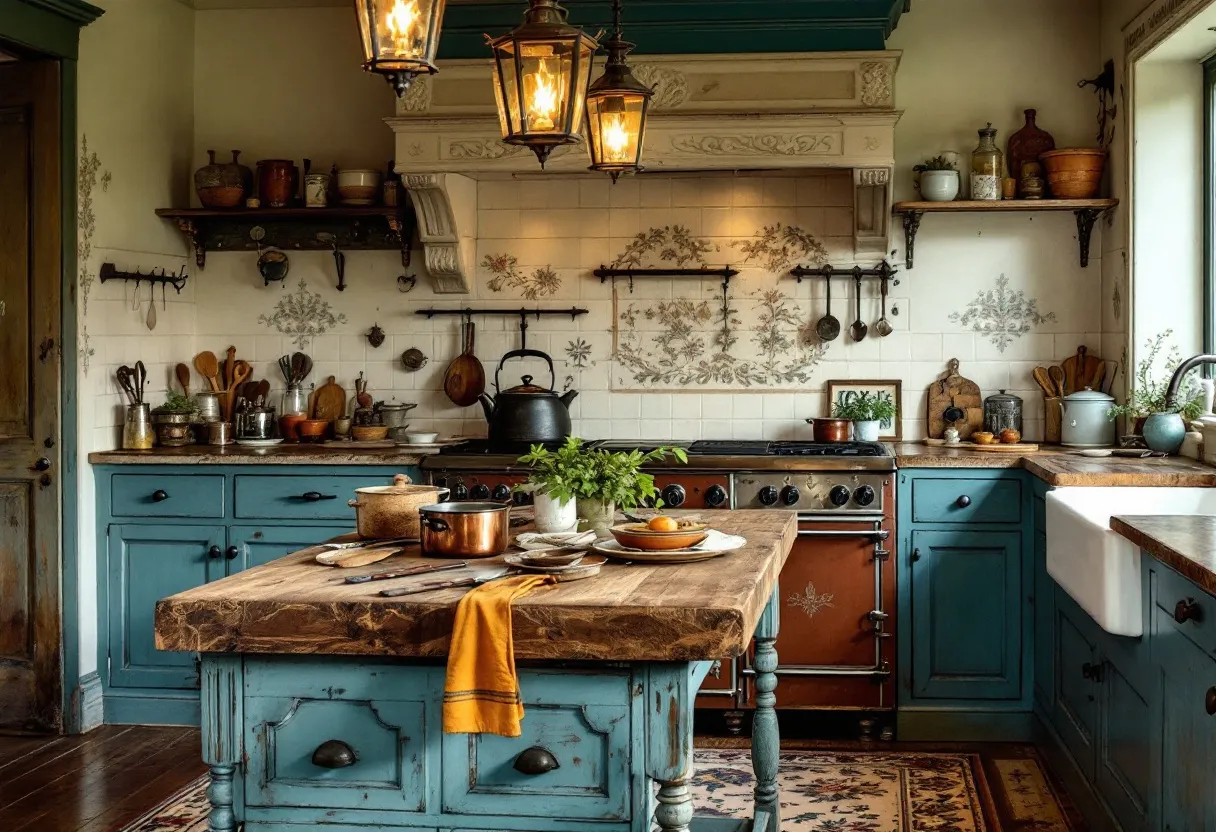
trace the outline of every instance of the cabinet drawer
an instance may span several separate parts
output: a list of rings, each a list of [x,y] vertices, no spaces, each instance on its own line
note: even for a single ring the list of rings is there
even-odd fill
[[[246,519],[349,520],[353,530],[355,519],[354,509],[348,506],[348,501],[355,498],[355,488],[391,484],[391,478],[346,475],[316,476],[236,475],[235,480],[235,517]]]
[[[912,518],[914,522],[931,523],[988,523],[1019,524],[1022,516],[1021,481],[1014,479],[923,479],[912,480]]]
[[[1154,577],[1153,595],[1155,604],[1165,615],[1157,617],[1159,621],[1166,620],[1168,625],[1206,652],[1216,654],[1216,600],[1178,573],[1161,564],[1153,564],[1152,569]],[[1181,623],[1176,619],[1180,616],[1185,619]]]
[[[442,683],[442,668],[359,665],[337,662],[277,660],[273,663],[247,661],[245,675],[245,744],[248,756],[244,787],[247,805],[358,809],[411,813],[426,812],[428,770],[439,767],[427,756],[427,733],[439,731],[439,713],[429,713],[428,702]]]
[[[111,512],[114,517],[149,517],[166,518],[171,517],[221,519],[225,516],[225,479],[223,475],[123,474],[114,474],[110,476]]]
[[[520,674],[521,693],[526,709],[521,738],[508,738],[486,734],[445,734],[443,738],[443,810],[448,813],[616,821],[629,820],[631,803],[630,759],[631,711],[630,676],[523,670]],[[515,767],[528,768],[527,761],[547,754],[557,761],[557,769],[527,773]]]

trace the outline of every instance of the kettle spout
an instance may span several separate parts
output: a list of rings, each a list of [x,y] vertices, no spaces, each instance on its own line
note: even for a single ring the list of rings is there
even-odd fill
[[[478,400],[482,407],[487,421],[491,421],[493,417],[495,406],[494,401],[487,394],[483,393],[479,395]]]
[[[560,400],[567,408],[571,403],[578,395],[578,391],[570,390],[560,396]]]

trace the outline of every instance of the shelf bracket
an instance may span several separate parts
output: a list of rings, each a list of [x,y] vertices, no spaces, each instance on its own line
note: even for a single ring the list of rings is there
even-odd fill
[[[174,220],[178,228],[189,240],[194,251],[196,263],[199,269],[205,269],[206,249],[202,237],[200,228],[190,219],[179,218]]]
[[[1078,238],[1080,253],[1080,267],[1087,267],[1089,262],[1092,231],[1095,223],[1099,217],[1106,213],[1108,209],[1087,208],[1074,211],[1077,222]]]
[[[908,211],[903,213],[902,219],[905,235],[905,267],[909,270],[913,269],[915,240],[924,211]]]

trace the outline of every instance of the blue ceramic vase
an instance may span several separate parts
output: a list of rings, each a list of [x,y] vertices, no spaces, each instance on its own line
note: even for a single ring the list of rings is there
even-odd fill
[[[1144,424],[1143,433],[1145,441],[1149,449],[1158,452],[1164,452],[1171,455],[1177,454],[1185,438],[1186,428],[1182,415],[1175,413],[1155,413],[1148,416]]]

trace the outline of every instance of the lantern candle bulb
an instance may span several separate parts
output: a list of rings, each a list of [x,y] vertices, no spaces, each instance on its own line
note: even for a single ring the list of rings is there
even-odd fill
[[[402,0],[396,0],[394,7],[389,11],[386,17],[386,28],[394,42],[395,54],[399,57],[407,57],[418,53],[414,31],[418,16],[417,0],[407,3]]]

